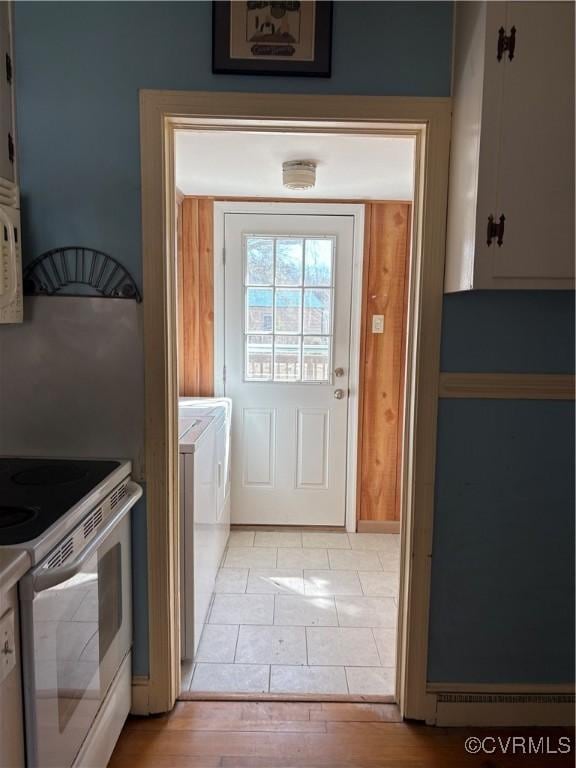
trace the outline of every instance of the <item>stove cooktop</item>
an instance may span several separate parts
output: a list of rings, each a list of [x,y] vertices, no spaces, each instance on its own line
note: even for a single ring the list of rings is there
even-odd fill
[[[0,546],[13,545],[33,540],[50,527],[120,465],[118,461],[0,458]]]

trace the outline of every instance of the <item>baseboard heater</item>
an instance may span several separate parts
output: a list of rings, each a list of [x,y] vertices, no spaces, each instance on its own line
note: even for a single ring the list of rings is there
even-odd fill
[[[565,693],[525,693],[436,693],[435,713],[428,722],[441,726],[572,726],[576,699],[575,694]]]

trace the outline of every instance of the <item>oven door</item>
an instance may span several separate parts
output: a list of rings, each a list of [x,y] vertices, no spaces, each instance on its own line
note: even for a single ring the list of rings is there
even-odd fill
[[[132,627],[130,560],[130,509],[143,492],[136,484],[130,482],[130,490],[121,507],[94,533],[72,561],[58,567],[46,568],[51,556],[27,575],[21,584],[21,597],[26,724],[27,766],[42,768],[67,768],[71,766],[93,722],[117,670],[131,647]]]

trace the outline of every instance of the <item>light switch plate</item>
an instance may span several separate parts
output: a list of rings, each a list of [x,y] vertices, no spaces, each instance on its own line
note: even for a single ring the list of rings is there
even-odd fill
[[[15,619],[13,609],[9,609],[0,620],[0,682],[3,681],[14,668],[16,663],[15,634]]]
[[[372,334],[384,334],[384,315],[372,315]]]

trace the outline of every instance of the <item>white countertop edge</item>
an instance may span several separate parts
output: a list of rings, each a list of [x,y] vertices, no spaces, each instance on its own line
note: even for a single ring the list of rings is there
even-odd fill
[[[20,550],[0,547],[0,589],[4,591],[9,589],[20,580],[31,567],[31,561],[28,553],[24,550]]]

